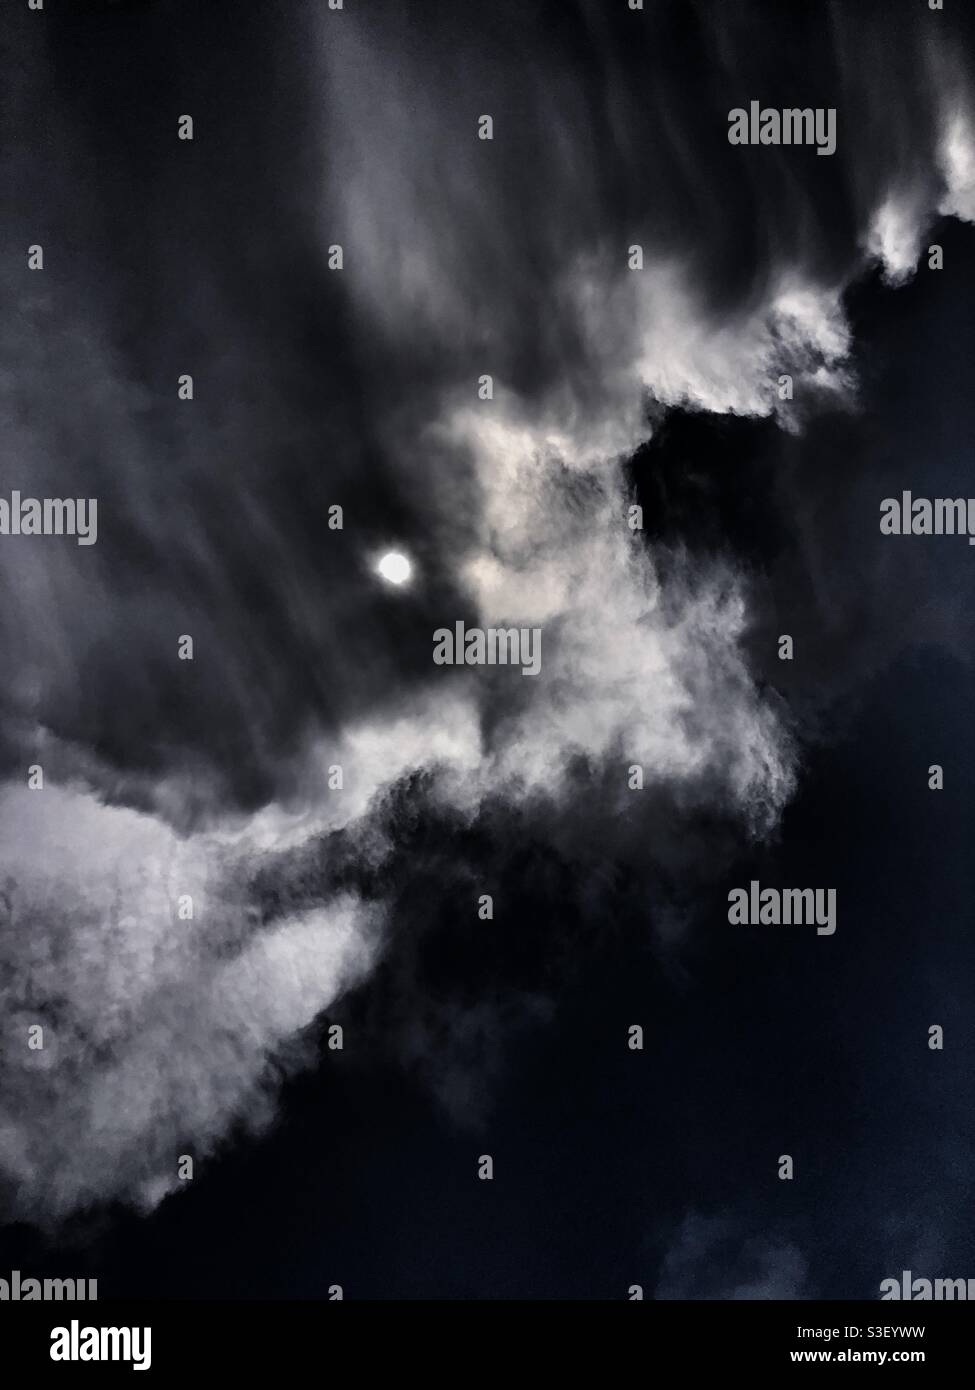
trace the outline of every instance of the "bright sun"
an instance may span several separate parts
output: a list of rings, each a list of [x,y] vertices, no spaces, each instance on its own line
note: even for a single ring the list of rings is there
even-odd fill
[[[377,565],[377,571],[381,577],[389,583],[398,586],[403,584],[410,578],[412,571],[412,565],[406,556],[398,552],[389,552],[382,556]]]

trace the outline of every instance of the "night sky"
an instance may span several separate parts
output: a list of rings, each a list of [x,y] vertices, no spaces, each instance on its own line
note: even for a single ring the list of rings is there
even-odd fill
[[[968,498],[975,422],[975,22],[958,0],[932,12],[924,0],[650,0],[636,13],[622,0],[349,0],[336,12],[323,0],[47,0],[42,13],[11,1],[3,11],[0,495],[98,498],[98,540],[0,534],[0,1271],[99,1278],[99,1297],[326,1299],[528,1299],[756,1299],[874,1299],[887,1276],[973,1277],[975,994],[972,744],[974,551],[963,536],[882,535],[885,497]],[[433,664],[432,633],[456,624],[541,628],[541,671]],[[750,103],[836,109],[837,150],[729,144],[728,112]],[[751,882],[837,890],[837,928],[729,924],[728,892]],[[402,588],[376,573],[389,550],[413,565]]]

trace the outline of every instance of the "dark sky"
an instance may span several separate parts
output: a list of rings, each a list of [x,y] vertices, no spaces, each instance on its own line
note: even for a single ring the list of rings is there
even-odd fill
[[[966,497],[971,489],[975,178],[971,23],[958,3],[789,3],[437,3],[47,3],[42,14],[6,7],[1,495],[97,497],[99,541],[1,536],[0,792],[0,1270],[98,1275],[102,1295],[318,1298],[339,1282],[348,1298],[621,1298],[638,1282],[648,1298],[875,1298],[883,1277],[972,1275],[973,874],[970,860],[973,552],[962,537],[881,536],[878,509],[886,496]],[[430,634],[457,622],[541,627],[542,672],[434,666]],[[838,930],[728,925],[728,890],[751,881],[837,889]],[[729,145],[728,111],[750,103],[837,109],[837,151]],[[393,590],[374,569],[391,548],[411,558],[412,582]],[[25,269],[30,244],[44,245],[44,272]],[[47,1046],[28,1053],[23,1037],[39,1021]],[[193,1182],[176,1180],[178,1155],[194,1155]],[[44,791],[26,790],[26,767],[41,763]]]

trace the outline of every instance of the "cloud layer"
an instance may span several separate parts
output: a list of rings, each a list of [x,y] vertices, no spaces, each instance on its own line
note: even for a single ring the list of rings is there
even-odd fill
[[[838,13],[810,42],[804,82],[842,109],[835,162],[727,146],[726,109],[789,78],[753,68],[751,33],[768,11],[661,7],[634,39],[594,6],[576,5],[550,46],[516,7],[503,35],[489,16],[478,38],[441,5],[409,24],[395,7],[354,15],[306,11],[291,33],[269,9],[244,21],[238,50],[252,70],[268,44],[282,74],[263,110],[241,114],[206,20],[186,14],[171,34],[152,13],[137,19],[135,70],[162,84],[174,58],[186,73],[177,104],[200,110],[193,148],[174,151],[173,120],[117,78],[134,124],[106,132],[106,109],[80,89],[72,36],[106,76],[116,59],[113,31],[67,20],[46,77],[27,29],[10,173],[20,185],[20,239],[47,242],[44,277],[6,268],[14,315],[3,328],[5,484],[39,495],[97,495],[102,535],[90,553],[45,542],[3,547],[4,817],[0,1175],[11,1214],[49,1221],[114,1197],[148,1207],[175,1188],[178,1154],[207,1158],[235,1126],[266,1123],[281,1076],[315,1056],[312,1024],[375,966],[396,930],[401,876],[419,863],[410,817],[495,836],[497,865],[514,862],[503,817],[568,861],[637,863],[648,826],[654,903],[664,920],[674,891],[728,852],[699,842],[691,826],[713,817],[743,839],[772,831],[798,776],[793,722],[748,664],[753,576],[728,553],[704,556],[629,527],[627,461],[671,410],[766,419],[796,437],[818,413],[857,408],[855,347],[845,295],[878,259],[892,287],[907,283],[937,214],[973,220],[973,139],[963,69],[909,24],[904,49],[943,75],[933,92],[915,74],[915,122],[904,132],[887,75]],[[457,621],[543,629],[542,675],[432,666],[432,630]],[[429,1002],[401,969],[404,1057],[422,1062],[432,1029],[489,1038],[506,993]],[[376,581],[374,556],[393,543],[414,558],[417,581],[401,594]],[[41,95],[60,148],[42,188],[30,115]],[[436,1085],[457,1113],[474,1104],[469,1078],[448,1068]],[[442,891],[477,893],[483,873],[474,853]],[[769,1256],[767,1273],[798,1287],[803,1272],[788,1250]],[[184,407],[174,398],[177,374],[193,368],[197,397]],[[494,113],[495,141],[476,141],[477,116]],[[544,1012],[540,982],[510,995]],[[180,634],[194,635],[193,665],[176,660]],[[44,791],[26,790],[26,767],[44,765]],[[343,272],[327,270],[328,246],[344,245]],[[27,1049],[29,1026],[45,1027],[44,1051]],[[597,54],[579,82],[579,41]],[[191,923],[173,910],[184,893],[195,899]],[[332,504],[344,506],[344,530],[327,529]],[[493,377],[493,400],[477,399],[480,375]],[[631,765],[643,768],[644,793],[629,790]],[[628,269],[630,245],[643,247],[644,269]]]

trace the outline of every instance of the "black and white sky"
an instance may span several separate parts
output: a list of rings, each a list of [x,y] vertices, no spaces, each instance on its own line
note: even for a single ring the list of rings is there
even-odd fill
[[[344,0],[47,0],[41,11],[10,0],[3,7],[0,496],[97,498],[98,540],[0,534],[0,1267],[96,1274],[105,1293],[231,1297],[493,1298],[703,1298],[873,1298],[888,1275],[975,1276],[973,1230],[972,598],[975,554],[963,537],[881,534],[886,497],[968,498],[975,419],[975,22],[962,0],[706,0]],[[837,929],[729,924],[728,891],[751,882],[837,890]],[[433,664],[433,632],[460,623],[541,630],[541,670]],[[836,149],[729,143],[729,111],[760,106],[836,110]],[[390,586],[375,568],[388,551],[410,557],[410,582]]]

